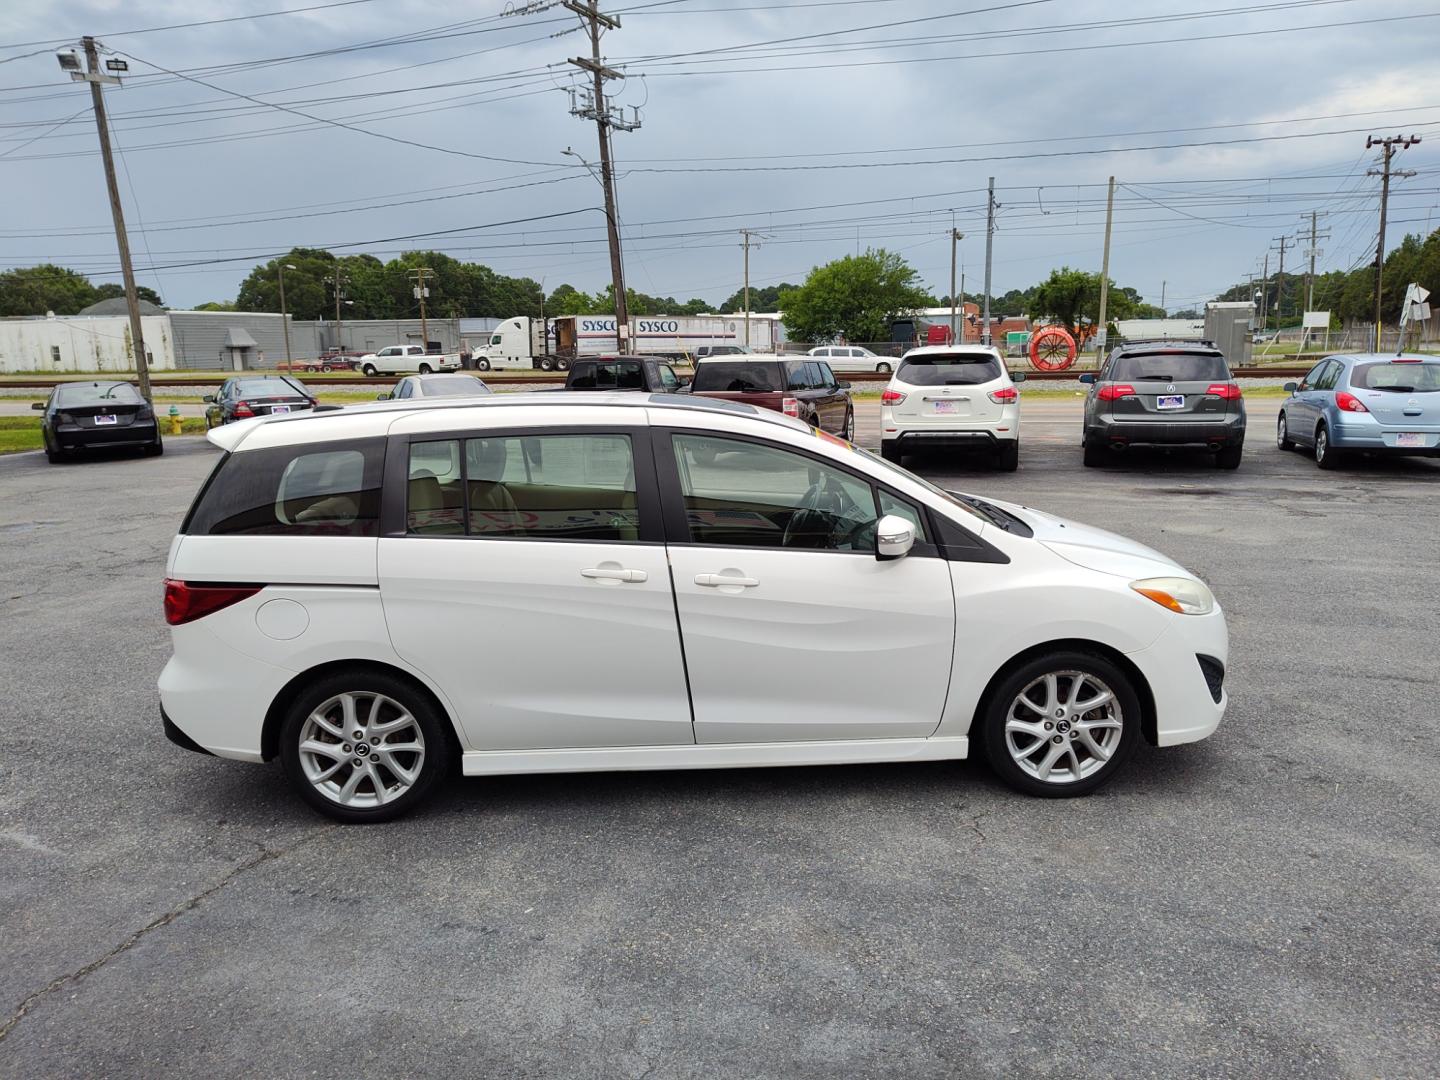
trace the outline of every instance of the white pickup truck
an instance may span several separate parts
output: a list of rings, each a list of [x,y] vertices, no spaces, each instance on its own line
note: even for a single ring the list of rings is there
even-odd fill
[[[389,346],[363,356],[356,361],[356,365],[365,376],[388,375],[406,373],[428,374],[434,372],[446,372],[460,370],[461,358],[459,354],[447,354],[427,353],[423,346],[415,344]]]

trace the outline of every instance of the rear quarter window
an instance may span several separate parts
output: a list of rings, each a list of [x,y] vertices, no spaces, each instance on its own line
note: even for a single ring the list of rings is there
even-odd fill
[[[224,458],[200,493],[181,531],[188,535],[377,536],[384,453],[384,440],[372,439],[308,444],[234,452]]]

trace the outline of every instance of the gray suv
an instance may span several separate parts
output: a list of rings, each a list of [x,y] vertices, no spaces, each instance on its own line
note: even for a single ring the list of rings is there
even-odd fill
[[[1114,453],[1135,445],[1191,446],[1205,448],[1214,453],[1217,468],[1236,469],[1241,461],[1247,417],[1240,388],[1233,379],[1223,354],[1211,342],[1163,342],[1132,342],[1114,349],[1099,372],[1082,374],[1079,381],[1089,384],[1082,438],[1085,467],[1104,466]]]

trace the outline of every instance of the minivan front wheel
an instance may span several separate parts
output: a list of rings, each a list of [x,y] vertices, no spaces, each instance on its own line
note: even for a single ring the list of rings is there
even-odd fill
[[[1069,797],[1088,794],[1104,783],[1119,769],[1140,737],[1140,704],[1127,675],[1102,656],[1081,652],[1063,652],[1027,661],[1004,678],[990,696],[981,722],[980,741],[992,769],[1010,786],[1025,793],[1047,797]]]
[[[445,721],[427,697],[405,682],[383,672],[341,672],[318,680],[295,700],[282,725],[280,747],[282,763],[288,779],[301,798],[323,814],[346,823],[381,822],[404,815],[425,799],[450,765],[450,745],[442,725]]]

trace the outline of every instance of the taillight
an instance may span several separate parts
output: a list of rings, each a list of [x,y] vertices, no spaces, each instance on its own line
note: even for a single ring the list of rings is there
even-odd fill
[[[1004,404],[1015,403],[1018,399],[1018,390],[1012,386],[989,392],[988,396],[994,403]]]
[[[167,622],[171,625],[179,625],[201,618],[252,596],[262,590],[264,585],[192,585],[180,580],[166,579],[164,594],[164,611]]]
[[[1229,400],[1242,398],[1242,392],[1237,383],[1212,383],[1207,389],[1206,394]]]
[[[1108,384],[1101,387],[1096,395],[1099,400],[1109,401],[1129,396],[1134,396],[1136,392],[1133,386],[1128,384]]]
[[[249,404],[243,401],[240,401],[235,404],[233,412],[235,417],[240,418],[252,417],[256,415]]]
[[[1355,413],[1368,413],[1368,408],[1353,395],[1345,391],[1341,391],[1336,394],[1336,405],[1340,410]]]
[[[799,418],[800,414],[800,404],[798,398],[790,397],[784,397],[782,403],[782,411],[786,416]]]
[[[888,388],[882,392],[881,401],[882,405],[897,405],[903,403],[906,398],[906,394]]]

